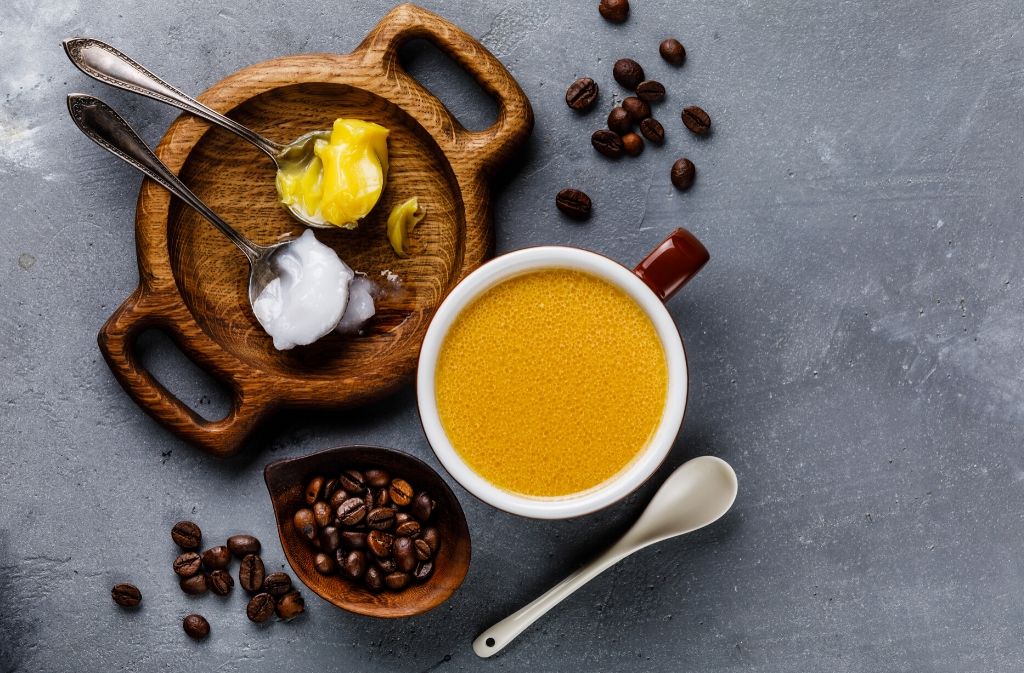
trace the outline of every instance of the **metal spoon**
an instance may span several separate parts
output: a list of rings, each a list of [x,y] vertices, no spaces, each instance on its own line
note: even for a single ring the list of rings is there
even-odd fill
[[[274,142],[204,105],[166,82],[110,45],[92,38],[71,38],[63,41],[63,46],[71,62],[85,74],[103,83],[154,99],[200,117],[237,135],[255,146],[269,156],[281,171],[304,168],[314,157],[314,144],[317,139],[329,140],[330,130],[312,131],[285,145]],[[295,218],[312,227],[328,228],[332,226],[322,218],[308,215],[298,204],[287,208]]]
[[[279,276],[273,258],[291,242],[292,237],[270,246],[258,246],[239,233],[216,214],[189,189],[149,148],[130,126],[111,108],[99,99],[83,94],[70,94],[67,98],[68,108],[72,118],[83,133],[100,146],[128,163],[158,183],[198,212],[213,224],[245,254],[251,267],[248,291],[250,304],[254,302],[266,285]]]
[[[617,543],[600,556],[571,575],[525,607],[486,630],[473,643],[474,652],[481,657],[488,657],[500,651],[529,626],[556,605],[603,571],[629,555],[649,545],[702,528],[714,522],[727,512],[736,498],[738,487],[736,475],[729,464],[717,457],[703,456],[688,461],[675,470],[662,485],[635,524]]]

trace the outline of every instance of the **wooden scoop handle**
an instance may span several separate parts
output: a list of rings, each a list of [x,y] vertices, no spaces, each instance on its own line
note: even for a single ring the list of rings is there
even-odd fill
[[[182,327],[188,316],[180,313],[180,301],[175,298],[166,301],[139,288],[128,298],[108,320],[100,331],[98,339],[100,349],[115,376],[132,398],[155,420],[214,455],[225,457],[235,452],[267,409],[267,398],[259,395],[248,394],[230,372],[223,370],[216,358],[200,357],[202,351],[189,347],[189,337]],[[140,334],[151,328],[158,329],[171,337],[180,350],[203,368],[228,384],[232,392],[232,408],[225,418],[210,422],[195,412],[158,381],[143,365],[136,353],[136,343]]]
[[[386,14],[356,50],[365,52],[369,59],[382,63],[387,76],[413,100],[426,103],[449,121],[451,128],[460,140],[460,151],[466,156],[479,161],[485,170],[491,170],[505,160],[511,152],[532,130],[533,114],[529,101],[519,85],[500,61],[478,41],[454,24],[413,4],[401,4]],[[464,128],[439,99],[427,90],[399,65],[398,52],[402,45],[413,39],[426,39],[451,58],[470,74],[487,94],[496,101],[498,108],[497,121],[490,127],[481,131],[470,131]]]

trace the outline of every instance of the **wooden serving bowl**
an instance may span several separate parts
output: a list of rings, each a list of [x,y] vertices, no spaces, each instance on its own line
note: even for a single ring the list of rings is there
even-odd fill
[[[340,608],[357,614],[388,618],[407,617],[428,611],[446,601],[461,584],[469,568],[471,553],[471,540],[464,513],[454,494],[438,473],[418,458],[393,449],[359,445],[331,449],[301,457],[281,460],[268,464],[263,473],[272,500],[280,539],[285,556],[296,576],[316,594]],[[322,575],[314,567],[315,550],[300,536],[293,523],[294,512],[307,506],[304,492],[309,481],[316,475],[336,475],[349,468],[367,469],[372,467],[384,469],[393,476],[405,479],[417,490],[426,490],[437,503],[429,524],[438,530],[441,542],[437,553],[433,575],[423,584],[412,583],[403,591],[373,593],[361,585],[335,575]]]
[[[352,53],[286,56],[248,67],[224,79],[199,96],[199,101],[272,139],[287,142],[308,131],[329,128],[336,117],[353,117],[379,123],[389,129],[390,170],[387,185],[378,205],[356,230],[317,230],[317,238],[336,250],[351,267],[375,277],[390,270],[402,279],[402,291],[382,299],[365,335],[354,339],[331,335],[310,346],[278,352],[255,319],[247,298],[248,265],[243,255],[216,229],[149,179],[144,181],[137,204],[136,235],[140,285],[103,325],[98,338],[103,355],[126,392],[152,417],[177,434],[220,457],[235,453],[258,424],[282,408],[339,408],[356,406],[385,396],[410,379],[429,320],[448,291],[492,252],[490,180],[527,139],[533,120],[530,104],[511,74],[482,45],[453,24],[414,5],[402,5],[389,12]],[[254,242],[267,245],[286,233],[299,234],[303,228],[277,203],[272,162],[248,142],[186,114],[173,123],[155,152],[203,200]],[[498,119],[490,128],[476,132],[466,130],[437,98],[403,70],[398,61],[399,46],[411,39],[427,39],[467,70],[498,104]],[[143,367],[134,349],[137,336],[150,327],[165,331],[188,357],[231,389],[233,405],[226,418],[208,422],[172,394]],[[387,240],[384,223],[392,206],[416,195],[428,214],[412,235],[407,259],[396,257]]]

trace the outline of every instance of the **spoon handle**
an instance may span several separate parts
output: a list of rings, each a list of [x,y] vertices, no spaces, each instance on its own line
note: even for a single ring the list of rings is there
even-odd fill
[[[73,120],[83,133],[97,144],[136,168],[193,208],[212,223],[243,251],[251,261],[257,258],[260,252],[255,246],[218,216],[185,185],[149,148],[131,127],[111,108],[99,99],[83,94],[70,94],[67,98],[68,109]]]
[[[599,556],[570,575],[533,601],[508,617],[495,624],[479,635],[473,643],[474,652],[481,657],[490,657],[501,650],[532,624],[554,607],[599,574],[639,548],[627,540],[623,539]]]
[[[92,38],[72,38],[64,41],[63,46],[71,62],[87,75],[106,84],[151,98],[197,116],[236,134],[254,145],[274,160],[284,148],[231,119],[216,112],[166,82],[110,45]]]

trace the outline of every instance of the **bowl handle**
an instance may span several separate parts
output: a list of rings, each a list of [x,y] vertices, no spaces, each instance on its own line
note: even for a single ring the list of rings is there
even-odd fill
[[[533,129],[533,111],[528,99],[517,82],[499,60],[478,41],[454,24],[433,13],[412,4],[402,4],[391,10],[366,37],[358,49],[381,63],[388,77],[409,94],[413,109],[427,105],[435,107],[442,119],[446,119],[460,141],[460,152],[480,162],[484,170],[489,172],[503,163]],[[438,99],[398,65],[398,49],[412,39],[426,39],[451,58],[472,76],[486,93],[497,102],[498,118],[491,127],[481,131],[470,131],[464,128]]]
[[[178,298],[164,299],[146,292],[140,287],[115,311],[101,329],[98,336],[100,350],[119,383],[144,411],[173,432],[219,458],[235,454],[267,408],[266,398],[246,393],[229,371],[210,358],[189,347],[189,337],[180,326],[189,319],[178,314]],[[199,415],[168,390],[145,369],[136,353],[138,335],[151,328],[159,329],[172,338],[178,348],[196,364],[213,373],[218,380],[227,382],[232,392],[232,408],[224,419],[210,421]]]
[[[687,229],[678,228],[650,252],[633,270],[655,293],[662,301],[666,301],[695,276],[710,259],[709,253],[703,244]]]

